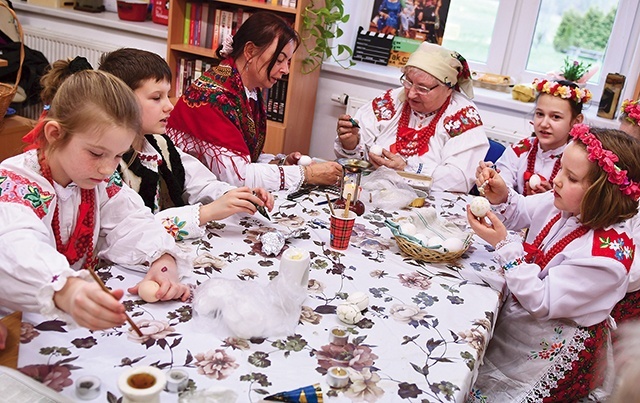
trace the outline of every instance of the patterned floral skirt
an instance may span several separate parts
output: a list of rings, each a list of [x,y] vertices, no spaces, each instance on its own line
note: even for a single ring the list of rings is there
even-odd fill
[[[640,290],[626,294],[622,300],[618,302],[612,311],[611,315],[615,320],[618,325],[630,320],[640,320]]]
[[[602,385],[607,368],[610,339],[610,333],[607,321],[588,327],[578,326],[568,321],[555,320],[551,321],[539,321],[530,315],[514,298],[510,297],[506,301],[497,322],[494,335],[490,342],[483,364],[480,368],[478,378],[467,402],[573,402],[588,395],[594,389]]]

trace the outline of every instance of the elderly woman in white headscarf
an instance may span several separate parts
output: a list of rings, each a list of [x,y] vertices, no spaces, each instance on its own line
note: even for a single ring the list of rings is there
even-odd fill
[[[339,116],[337,127],[337,137],[334,147],[336,156],[367,159],[375,166],[384,166],[398,170],[428,175],[433,178],[432,190],[463,192],[468,192],[475,184],[475,172],[478,162],[484,159],[489,147],[488,141],[477,109],[472,101],[473,89],[468,66],[466,60],[456,52],[448,50],[435,44],[424,42],[410,57],[400,79],[401,87],[389,90],[358,110],[353,117],[346,115]]]

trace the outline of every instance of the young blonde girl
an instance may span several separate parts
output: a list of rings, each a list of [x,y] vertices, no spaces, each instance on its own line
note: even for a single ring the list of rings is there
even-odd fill
[[[503,402],[540,401],[547,402],[576,401],[603,383],[605,363],[603,359],[609,346],[609,315],[613,307],[625,294],[634,251],[629,218],[637,213],[640,175],[640,144],[625,134],[616,130],[590,128],[578,123],[570,132],[574,140],[564,150],[561,167],[553,182],[553,191],[525,197],[510,189],[498,173],[487,167],[477,178],[477,184],[488,180],[485,191],[487,197],[504,222],[490,211],[487,216],[489,221],[476,219],[468,210],[469,223],[476,234],[495,247],[495,258],[502,268],[509,293],[500,314],[473,392],[470,400]],[[507,234],[507,229],[516,231],[529,227],[525,241]]]
[[[35,138],[35,148],[2,162],[0,166],[0,245],[0,306],[18,310],[35,311],[50,317],[60,317],[91,329],[103,329],[122,325],[126,319],[124,306],[118,300],[123,296],[124,290],[114,290],[110,296],[92,281],[86,268],[94,264],[96,257],[127,266],[142,265],[146,271],[145,280],[153,280],[161,284],[156,296],[164,300],[189,298],[189,288],[179,282],[178,270],[175,258],[178,254],[174,241],[154,219],[137,194],[122,184],[120,177],[113,171],[140,131],[140,111],[134,94],[122,81],[106,73],[85,70],[75,73],[61,85],[51,103],[50,110]],[[128,290],[137,294],[136,285]]]
[[[572,82],[562,80],[556,82],[544,80],[534,80],[533,85],[538,94],[536,100],[533,122],[534,134],[530,137],[526,138],[506,149],[504,153],[495,164],[507,184],[521,194],[528,195],[547,191],[551,189],[553,180],[560,168],[560,161],[563,151],[569,140],[569,132],[572,126],[583,121],[582,106],[591,99],[591,93],[586,89],[582,89]],[[530,188],[529,180],[536,173],[541,179],[540,185]],[[487,165],[481,163],[478,171]]]

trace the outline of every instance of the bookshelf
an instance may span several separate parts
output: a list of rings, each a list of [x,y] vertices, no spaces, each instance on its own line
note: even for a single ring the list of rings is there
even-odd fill
[[[269,119],[267,123],[267,135],[263,152],[275,154],[298,151],[308,155],[312,129],[316,95],[320,68],[307,75],[301,72],[302,62],[306,56],[304,46],[300,45],[292,60],[286,87],[280,93],[287,93],[284,97],[284,111],[279,121]],[[208,63],[216,64],[215,45],[208,48],[202,44],[206,42],[206,34],[202,37],[202,28],[200,35],[200,46],[185,43],[185,20],[192,15],[186,11],[192,8],[194,4],[208,5],[203,8],[227,9],[234,12],[240,9],[243,14],[259,11],[270,11],[294,22],[294,28],[298,33],[302,33],[302,14],[310,0],[297,0],[294,8],[275,4],[279,0],[198,0],[170,0],[167,52],[167,60],[176,78],[181,70],[180,60],[202,60],[204,66]],[[179,86],[175,85],[179,80],[174,79],[172,97],[177,98],[181,94]],[[280,0],[286,4],[287,0]],[[288,1],[293,5],[293,0]]]

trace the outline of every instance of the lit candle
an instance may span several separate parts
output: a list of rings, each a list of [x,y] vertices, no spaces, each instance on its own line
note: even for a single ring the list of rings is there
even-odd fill
[[[349,384],[349,378],[348,373],[346,369],[341,367],[334,367],[329,368],[327,372],[327,384],[333,388],[343,388]]]
[[[351,195],[351,201],[355,200],[354,199],[356,186],[355,183],[346,183],[344,184],[343,195],[342,193],[343,198],[347,199],[348,195]]]
[[[349,336],[346,330],[340,327],[335,327],[331,329],[330,334],[330,343],[339,346],[347,345]]]

